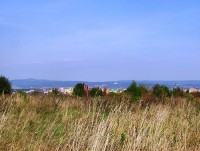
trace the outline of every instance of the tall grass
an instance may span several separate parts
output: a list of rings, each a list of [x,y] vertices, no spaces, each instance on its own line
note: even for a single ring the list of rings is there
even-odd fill
[[[95,98],[91,100],[90,112],[86,109],[84,99],[80,98],[68,97],[31,96],[30,96],[18,96],[0,97],[0,150],[12,150],[17,151],[24,150],[48,150],[46,151],[79,150],[85,151],[111,150],[115,151],[120,150],[128,150],[132,151],[143,150],[150,150],[154,151],[159,150],[175,150],[179,151],[184,150],[186,151],[191,150],[200,150],[200,112],[198,104],[184,99],[173,100],[169,100],[164,103],[156,103],[149,105],[143,106],[139,103],[129,104],[127,99],[122,97],[121,101],[109,103],[105,98]]]

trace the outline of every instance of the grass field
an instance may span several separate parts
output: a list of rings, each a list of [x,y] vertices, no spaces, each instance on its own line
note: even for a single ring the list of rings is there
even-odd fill
[[[102,97],[98,98],[92,98],[91,101],[90,111],[87,110],[85,106],[85,99],[65,96],[45,96],[37,95],[31,96],[17,95],[15,96],[4,96],[0,97],[0,150],[14,150],[18,151],[22,150],[26,151],[43,150],[51,151],[69,150],[92,151],[105,150],[109,151],[128,150],[132,151],[143,150],[150,150],[154,151],[159,150],[173,150],[181,151],[200,150],[200,107],[198,100],[194,101],[190,101],[181,98],[169,99],[161,103],[154,103],[147,105],[141,105],[141,103],[131,103],[130,105],[128,98],[122,96],[118,98],[113,97],[109,98]]]

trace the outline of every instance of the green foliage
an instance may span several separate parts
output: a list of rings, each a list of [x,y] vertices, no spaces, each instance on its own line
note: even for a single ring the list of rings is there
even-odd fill
[[[3,76],[0,76],[0,94],[4,93],[5,94],[10,94],[11,92],[11,84],[7,78]]]
[[[74,95],[81,97],[85,96],[84,85],[86,84],[82,83],[77,83],[79,84],[76,84],[73,90]]]
[[[178,86],[176,89],[175,87],[172,91],[172,93],[174,97],[183,97],[184,93],[183,90],[181,90]]]
[[[93,97],[104,96],[105,94],[101,89],[97,88],[92,88],[89,92],[90,96]]]
[[[64,136],[65,135],[64,126],[65,125],[59,124],[56,125],[52,128],[53,134],[54,137],[59,138]]]
[[[158,97],[158,98],[163,99],[167,97],[170,97],[171,95],[171,93],[168,87],[163,85],[156,84],[153,88],[153,94]]]
[[[125,143],[126,139],[126,134],[125,133],[121,133],[120,144],[122,147]]]
[[[134,81],[133,81],[131,85],[127,88],[126,92],[130,94],[132,97],[132,101],[138,101],[142,96],[142,88],[136,85],[138,84]]]
[[[140,90],[142,97],[148,93],[149,91],[147,86],[145,85],[139,85],[138,87]]]
[[[57,95],[59,95],[59,92],[57,88],[53,88],[51,93],[56,96]]]
[[[194,101],[195,100],[194,96],[190,93],[189,92],[186,96],[188,101]]]

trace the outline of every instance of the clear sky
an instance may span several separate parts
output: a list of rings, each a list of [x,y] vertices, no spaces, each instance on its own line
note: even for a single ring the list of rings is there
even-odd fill
[[[121,80],[200,80],[200,0],[96,0],[0,0],[0,74],[12,79],[34,78],[39,79],[62,80],[77,80],[98,81]]]

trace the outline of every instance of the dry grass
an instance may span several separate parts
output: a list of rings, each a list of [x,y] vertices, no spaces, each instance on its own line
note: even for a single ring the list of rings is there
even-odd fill
[[[199,106],[197,103],[180,99],[174,103],[162,103],[152,104],[145,107],[138,103],[133,104],[123,103],[128,101],[122,98],[120,102],[111,104],[107,102],[105,98],[93,98],[90,111],[89,113],[85,108],[84,99],[69,97],[58,97],[30,96],[26,97],[18,95],[17,96],[1,97],[0,100],[0,150],[46,150],[51,151],[62,150],[78,150],[85,151],[111,150],[115,151],[120,150],[128,150],[132,151],[143,150],[150,150],[154,151],[159,150],[175,150],[179,151],[183,150],[187,151],[192,150],[200,151],[200,113]]]

